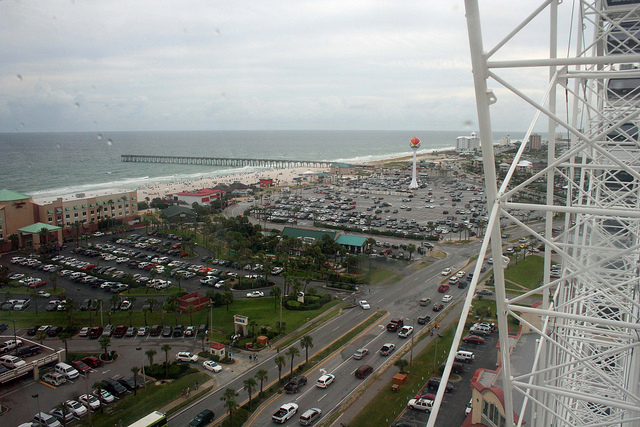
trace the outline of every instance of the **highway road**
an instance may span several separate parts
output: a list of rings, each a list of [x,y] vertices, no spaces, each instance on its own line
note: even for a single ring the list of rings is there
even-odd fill
[[[294,401],[300,405],[299,413],[311,407],[319,407],[327,415],[362,382],[353,376],[353,371],[362,364],[370,364],[378,369],[386,359],[378,354],[379,348],[386,342],[394,343],[399,347],[410,344],[411,340],[399,338],[395,333],[387,332],[385,327],[388,317],[313,369],[308,375],[309,382],[298,395],[284,395],[275,399],[256,416],[251,425],[272,424],[271,416],[282,403]],[[394,284],[362,287],[361,294],[349,298],[366,299],[374,309],[388,310],[390,317],[402,317],[408,319],[407,324],[415,323],[414,319],[423,314],[436,315],[430,307],[419,307],[419,300],[424,297],[429,297],[435,302],[440,301],[443,294],[437,292],[437,287],[444,278],[440,273],[446,267],[450,267],[454,272],[463,267],[468,259],[477,253],[479,243],[448,247],[449,256],[421,269],[412,270],[408,268],[404,270],[405,278]],[[278,354],[272,349],[270,354],[261,351],[260,362],[256,366],[229,381],[219,383],[217,389],[199,401],[171,417],[170,421],[172,425],[186,425],[197,414],[204,409],[211,409],[215,414],[217,420],[226,413],[220,396],[227,387],[238,391],[238,402],[248,401],[248,395],[243,389],[243,381],[250,376],[254,376],[257,369],[266,369],[269,373],[269,382],[277,381],[278,373],[273,358]],[[315,346],[308,352],[311,356],[365,319],[372,312],[356,307],[344,311],[338,316],[311,333]],[[336,375],[336,382],[324,390],[315,387],[315,382],[323,371]],[[372,353],[360,362],[352,360],[351,356],[356,349],[366,345]],[[451,287],[448,293],[454,297],[454,301],[464,297],[467,290]],[[295,363],[303,363],[304,351],[301,350],[301,356]],[[288,361],[282,376],[289,371]],[[416,328],[415,334],[419,329],[420,325],[415,324]],[[285,347],[280,352],[286,352]]]

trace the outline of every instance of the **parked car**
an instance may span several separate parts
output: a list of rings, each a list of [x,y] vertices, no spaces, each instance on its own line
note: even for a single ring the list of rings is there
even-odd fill
[[[138,329],[137,334],[139,336],[146,336],[149,332],[149,327],[147,326],[143,326]]]
[[[75,400],[68,400],[65,402],[69,410],[75,417],[80,418],[88,414],[88,410],[86,406]]]
[[[52,372],[43,375],[41,378],[42,381],[55,387],[57,387],[65,383],[66,379],[64,375],[58,373]]]
[[[182,362],[189,362],[193,363],[197,362],[199,357],[195,355],[190,352],[178,352],[176,356],[176,360]]]
[[[21,367],[26,365],[26,362],[18,357],[10,355],[5,355],[0,357],[0,364],[4,365],[5,367],[9,369],[13,369]]]
[[[476,335],[468,335],[463,338],[463,342],[477,345],[482,344],[484,344],[485,340],[484,338]]]
[[[173,327],[168,325],[169,326],[165,326],[163,330],[162,328],[162,336],[165,337],[171,337],[173,332]]]
[[[433,390],[439,388],[441,380],[441,378],[437,377],[431,377],[428,382],[427,385],[428,388]],[[453,391],[453,385],[451,382],[447,382],[447,384],[445,388],[445,392],[449,392]]]
[[[91,339],[95,339],[99,338],[102,334],[103,332],[103,328],[101,327],[92,327],[89,331],[87,335],[88,338]]]
[[[102,365],[102,361],[98,358],[94,356],[87,356],[82,359],[82,362],[93,368],[96,368]]]
[[[307,378],[304,376],[296,376],[291,378],[287,384],[285,385],[284,389],[286,393],[297,393],[300,389],[303,386],[307,384]]]
[[[422,399],[410,399],[407,406],[410,409],[422,410],[428,412],[430,412],[433,406],[433,400],[421,398]]]
[[[62,424],[53,416],[44,412],[40,412],[34,416],[33,421],[35,425],[51,427],[62,427]]]
[[[82,374],[83,374],[90,371],[91,369],[88,365],[81,361],[71,361],[70,364],[75,369]]]
[[[100,406],[100,402],[97,397],[91,394],[84,394],[79,396],[78,400],[87,407],[91,410],[93,411],[97,410]]]
[[[264,292],[257,290],[255,290],[251,292],[246,294],[247,299],[248,298],[251,298],[264,297]]]

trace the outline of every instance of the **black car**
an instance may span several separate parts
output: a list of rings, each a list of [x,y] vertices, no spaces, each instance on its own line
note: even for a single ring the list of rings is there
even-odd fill
[[[134,390],[136,386],[134,380],[130,377],[122,377],[117,379],[118,382],[128,390],[132,391]]]
[[[438,388],[440,384],[441,379],[437,377],[431,377],[427,385],[428,388],[433,390]],[[449,392],[453,391],[453,385],[451,382],[447,382],[447,384],[445,388],[445,392]]]
[[[184,326],[182,325],[178,325],[174,328],[173,332],[173,336],[176,337],[181,337],[183,334],[184,330]]]
[[[27,333],[28,336],[35,336],[40,325],[35,325],[28,328]],[[1,334],[3,332],[1,331],[0,331]]]
[[[423,316],[419,316],[417,319],[418,324],[426,324],[430,322],[431,318],[430,316],[426,315],[421,315]]]
[[[8,329],[8,324],[6,324],[2,323],[1,325],[0,323],[0,334],[4,332]],[[36,328],[37,330],[37,327]]]
[[[162,331],[162,336],[165,337],[171,337],[173,332],[173,327],[171,326],[165,326]]]
[[[127,389],[119,382],[110,378],[107,378],[103,380],[106,384],[105,389],[115,396],[119,397],[127,393]]]
[[[200,334],[204,334],[205,333],[207,328],[205,324],[200,324],[197,331],[198,335]]]
[[[203,427],[207,425],[212,422],[214,418],[214,414],[211,410],[205,409],[198,414],[189,424],[190,427]]]
[[[59,326],[53,326],[47,330],[47,335],[50,337],[57,337],[60,332],[62,332],[63,328]]]

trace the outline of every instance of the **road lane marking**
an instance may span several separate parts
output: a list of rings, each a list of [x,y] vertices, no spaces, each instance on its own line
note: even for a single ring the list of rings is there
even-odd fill
[[[325,397],[329,394],[327,393],[325,394],[321,397],[318,399],[318,403],[319,402]]]

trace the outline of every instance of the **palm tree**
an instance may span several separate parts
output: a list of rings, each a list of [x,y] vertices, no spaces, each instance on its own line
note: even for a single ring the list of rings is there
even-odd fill
[[[134,397],[137,393],[137,377],[139,369],[137,366],[134,366],[130,368],[133,375],[134,389]]]
[[[146,351],[145,354],[149,360],[149,366],[153,365],[154,357],[157,353],[156,350],[152,349],[150,349]]]
[[[229,307],[232,302],[233,304],[233,293],[230,291],[225,291],[223,294],[223,301],[226,305],[227,309],[227,311],[229,311]]]
[[[92,389],[96,390],[99,403],[100,412],[103,413],[103,408],[101,396],[102,389],[103,389],[107,386],[106,382],[102,381],[97,381],[92,385]]]
[[[268,371],[264,369],[261,369],[256,372],[255,377],[259,382],[260,380],[260,389],[259,396],[262,397],[263,393],[263,383],[268,380]]]
[[[256,380],[252,377],[248,377],[250,378],[245,379],[243,383],[243,389],[247,391],[249,398],[249,410],[251,410],[252,396],[254,390],[257,385],[257,384]]]
[[[164,344],[161,348],[161,350],[165,352],[165,378],[168,377],[168,353],[171,349],[171,346],[168,344]]]
[[[108,336],[102,335],[99,339],[99,343],[100,347],[104,349],[104,354],[105,360],[108,360],[108,348],[111,342],[110,338]]]
[[[179,286],[178,292],[181,293],[181,280],[184,279],[184,275],[180,273],[178,273],[174,276],[178,283],[178,288]]]
[[[65,349],[65,359],[68,359],[68,340],[72,338],[70,333],[66,331],[63,331],[58,334],[58,339],[64,343]]]
[[[310,335],[306,335],[301,338],[300,343],[300,347],[305,350],[306,356],[306,360],[305,364],[308,364],[308,352],[309,348],[313,348],[313,340],[311,336]]]
[[[279,377],[279,382],[281,382],[281,373],[282,369],[286,364],[286,358],[282,355],[275,357],[274,360],[275,364],[277,365]]]
[[[131,304],[131,308],[127,311],[129,311],[129,316],[130,326],[132,326],[132,316],[134,311],[133,306],[137,299],[135,296],[128,297],[128,299]]]
[[[55,407],[55,408],[60,410],[63,416],[62,418],[62,422],[63,426],[66,426],[66,417],[69,412],[69,405],[64,401],[60,403]]]
[[[274,296],[274,309],[277,308],[278,300],[281,296],[282,294],[282,290],[279,285],[274,285],[270,290],[270,296]]]
[[[234,389],[228,388],[222,393],[221,399],[225,402],[224,406],[228,409],[229,413],[230,421],[230,425],[234,426],[233,421],[233,413],[238,405],[235,399],[237,395]]]
[[[300,352],[298,348],[294,346],[291,346],[285,353],[285,355],[291,357],[290,370],[290,378],[293,377],[294,359],[295,357],[300,356]]]
[[[152,312],[153,312],[154,305],[158,302],[157,301],[155,298],[149,298],[145,300],[145,303],[149,305],[149,311]]]
[[[412,256],[412,255],[417,249],[415,244],[412,243],[407,245],[407,251],[409,254],[409,260],[411,260]]]
[[[398,359],[394,364],[394,366],[398,367],[400,369],[400,373],[402,374],[404,373],[404,369],[409,365],[409,362],[405,359]]]
[[[194,310],[195,310],[195,306],[193,305],[188,305],[186,309],[189,314],[190,318],[190,325],[193,325],[193,319],[192,315]]]
[[[142,311],[144,319],[144,325],[147,326],[147,315],[149,311],[149,308],[147,307],[143,307],[141,311]]]
[[[57,289],[57,280],[59,276],[59,275],[58,271],[52,271],[49,276],[49,280],[53,287],[53,292],[55,293]]]
[[[205,349],[204,345],[205,341],[206,337],[207,339],[207,334],[203,332],[199,332],[197,335],[197,339],[198,337],[201,341],[202,346],[202,350],[204,353]]]

